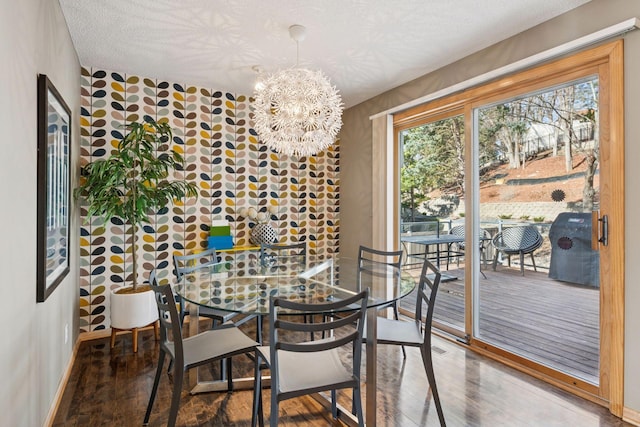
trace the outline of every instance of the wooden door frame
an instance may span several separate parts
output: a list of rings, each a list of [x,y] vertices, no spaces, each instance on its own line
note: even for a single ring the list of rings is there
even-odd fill
[[[518,93],[524,93],[590,75],[598,75],[600,88],[599,110],[600,114],[600,213],[609,217],[609,245],[600,247],[601,274],[600,301],[600,381],[597,387],[539,365],[473,339],[470,344],[471,348],[574,393],[607,406],[614,415],[621,417],[624,403],[624,238],[624,129],[623,40],[621,39],[594,47],[548,63],[507,76],[471,89],[400,112],[393,116],[394,135],[398,135],[400,130],[426,123],[464,106],[465,110],[465,123],[466,153],[474,153],[471,128],[472,120],[469,116],[475,107],[508,98]],[[465,297],[466,303],[466,333],[473,338],[472,323],[471,269],[467,268]],[[477,213],[477,201],[466,200],[467,207]],[[466,188],[474,188],[471,173],[466,173]],[[398,212],[400,196],[398,184],[395,198]],[[469,158],[465,166],[467,171],[474,172]],[[472,226],[472,218],[467,218],[468,227]]]

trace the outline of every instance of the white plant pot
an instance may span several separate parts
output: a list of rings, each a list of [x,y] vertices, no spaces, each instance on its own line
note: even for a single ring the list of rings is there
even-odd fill
[[[158,313],[153,290],[138,293],[118,294],[114,292],[122,288],[119,288],[111,292],[111,299],[110,303],[111,313],[111,327],[123,330],[144,327],[158,320]]]

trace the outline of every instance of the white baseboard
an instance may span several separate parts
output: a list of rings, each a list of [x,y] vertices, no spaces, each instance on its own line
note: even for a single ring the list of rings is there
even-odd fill
[[[639,411],[625,407],[623,409],[623,420],[636,426],[640,426],[640,411]]]
[[[111,337],[111,328],[87,332],[80,333],[74,345],[71,356],[57,390],[48,414],[43,426],[47,427],[51,427],[55,418],[74,365],[81,342]],[[142,328],[140,330],[152,329],[153,325],[148,327]],[[127,333],[127,331],[118,332],[118,334],[122,334]]]
[[[81,341],[80,339],[77,339],[74,345],[73,350],[62,378],[59,384],[51,406],[48,414],[43,426],[48,427],[52,426],[59,407],[71,373],[76,359],[77,354]]]
[[[83,332],[79,334],[78,341],[82,341],[80,342],[95,340],[110,337],[111,333],[111,327],[106,329],[96,330],[89,332]],[[139,331],[145,331],[153,328],[153,324],[140,328],[139,327]],[[118,331],[117,335],[125,334],[129,334],[132,332],[129,330],[125,330],[123,331]],[[185,319],[185,323],[187,323],[188,319]]]
[[[109,329],[104,329],[87,332],[82,332],[79,334],[78,341],[82,342],[100,339],[106,337],[110,337],[111,331],[110,327]]]

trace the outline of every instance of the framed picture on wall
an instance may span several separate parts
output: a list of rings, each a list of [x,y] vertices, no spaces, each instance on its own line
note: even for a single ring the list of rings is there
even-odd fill
[[[70,233],[69,221],[70,205],[70,160],[71,114],[68,106],[46,75],[38,75],[38,107],[37,111],[38,121],[37,184],[37,302],[44,302],[70,271],[69,251]]]

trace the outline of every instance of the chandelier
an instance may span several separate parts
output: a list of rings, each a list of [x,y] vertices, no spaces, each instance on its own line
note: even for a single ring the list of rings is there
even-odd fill
[[[288,155],[305,156],[317,154],[333,144],[342,125],[341,117],[343,109],[341,98],[337,90],[321,72],[298,67],[296,61],[296,67],[280,71],[267,77],[259,82],[254,93],[254,128],[263,143],[276,152]],[[289,29],[290,37],[295,40],[299,50],[299,41],[304,39],[306,28],[299,25],[292,25]]]

